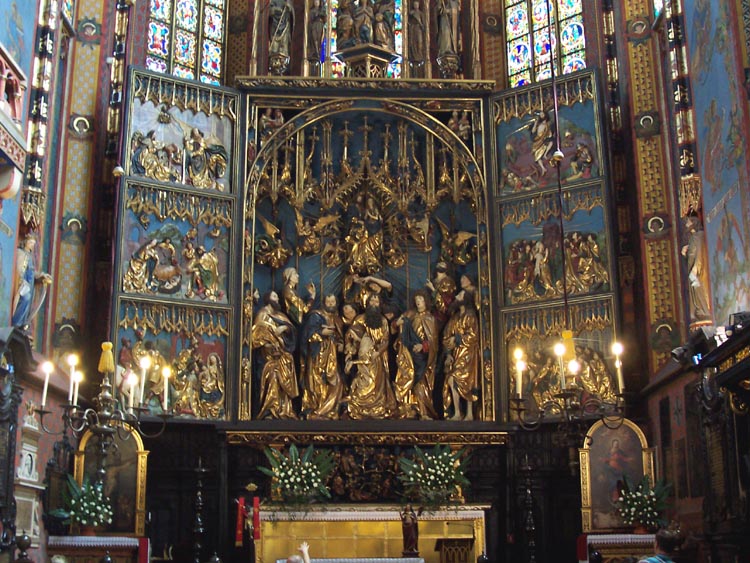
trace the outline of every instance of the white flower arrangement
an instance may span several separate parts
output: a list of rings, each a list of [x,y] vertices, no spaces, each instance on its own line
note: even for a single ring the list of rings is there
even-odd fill
[[[293,443],[289,449],[288,457],[274,448],[266,448],[265,452],[271,467],[259,467],[260,471],[272,478],[272,497],[288,505],[299,505],[330,498],[330,493],[327,487],[327,481],[334,467],[333,454],[328,450],[315,451],[311,444],[301,455]]]
[[[113,519],[113,510],[109,498],[104,495],[102,483],[90,483],[87,477],[84,477],[83,483],[79,485],[72,475],[68,475],[68,490],[64,493],[67,508],[52,511],[51,515],[62,519],[63,523],[73,522],[82,526],[100,527],[111,524]]]
[[[619,514],[625,525],[643,526],[647,528],[658,528],[666,523],[660,515],[666,507],[668,497],[671,486],[660,480],[651,488],[648,476],[644,476],[641,482],[634,488],[625,475],[623,478],[623,485],[619,497],[615,503]]]
[[[456,500],[461,495],[461,490],[470,484],[464,474],[468,457],[464,455],[464,450],[452,451],[449,446],[437,444],[432,451],[424,451],[415,446],[415,453],[413,457],[400,457],[398,461],[402,472],[398,476],[405,489],[406,496],[411,500],[419,501],[425,508],[436,508],[447,505]]]

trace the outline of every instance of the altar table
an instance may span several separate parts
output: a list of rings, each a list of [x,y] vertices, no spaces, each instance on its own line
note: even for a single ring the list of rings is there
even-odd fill
[[[403,544],[402,525],[399,507],[371,505],[333,505],[320,507],[311,507],[309,511],[289,512],[269,506],[260,506],[260,537],[256,542],[256,563],[274,563],[296,553],[299,545],[304,541],[309,543],[312,563],[440,563],[440,552],[435,550],[440,540],[453,539],[473,540],[466,560],[473,562],[485,549],[485,506],[459,506],[432,512],[424,512],[419,518],[419,558],[402,558]]]

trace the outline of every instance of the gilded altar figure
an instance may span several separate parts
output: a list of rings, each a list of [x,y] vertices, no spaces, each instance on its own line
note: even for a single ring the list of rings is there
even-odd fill
[[[432,291],[435,316],[440,327],[448,320],[448,308],[454,300],[456,294],[457,288],[455,280],[448,274],[448,266],[446,262],[441,261],[436,264],[436,273],[434,279],[426,281],[426,287]]]
[[[179,415],[197,415],[199,411],[199,390],[200,384],[198,378],[199,361],[198,338],[193,334],[189,340],[188,346],[180,351],[174,363],[175,375],[173,383],[175,395],[173,410]]]
[[[218,181],[226,172],[228,161],[228,154],[224,146],[217,144],[209,144],[201,131],[197,128],[192,128],[189,135],[184,139],[185,151],[185,162],[188,175],[192,185],[198,188],[208,188],[222,191],[223,187]]]
[[[350,229],[345,239],[349,255],[349,269],[350,273],[367,274],[373,274],[382,270],[383,246],[383,218],[374,198],[368,196],[364,210],[357,209],[353,212],[347,209],[347,214],[350,218]]]
[[[189,260],[186,265],[186,271],[190,274],[191,280],[188,288],[185,293],[187,297],[197,296],[203,299],[207,299],[211,301],[215,301],[223,297],[224,293],[220,285],[220,278],[218,266],[219,261],[214,248],[208,251],[201,245],[195,251],[193,259]]]
[[[362,277],[354,274],[345,276],[342,289],[345,303],[355,303],[360,310],[364,310],[370,297],[375,294],[379,295],[384,292],[391,292],[393,288],[392,284],[388,281],[377,276],[371,275]]]
[[[413,297],[414,308],[407,311],[395,323],[400,330],[398,339],[395,344],[397,355],[397,372],[395,382],[395,393],[398,406],[398,417],[405,418],[437,419],[437,414],[433,406],[432,393],[434,387],[438,340],[435,318],[429,311],[429,296],[425,290],[418,290]]]
[[[17,250],[16,259],[16,275],[12,292],[13,303],[12,310],[12,325],[19,328],[26,329],[38,311],[46,295],[46,286],[52,282],[52,278],[49,274],[35,271],[35,251],[37,240],[33,234],[29,233],[23,239],[21,245]],[[43,290],[37,295],[37,291],[41,286]],[[35,293],[37,298],[35,303]]]
[[[296,339],[296,330],[292,322],[281,310],[278,294],[272,291],[264,296],[264,306],[260,308],[255,317],[252,329],[252,348],[259,349],[263,363],[260,385],[261,392],[259,409],[257,418],[298,419],[291,401],[299,395],[299,390],[293,355]]]
[[[217,353],[213,352],[208,354],[207,358],[198,375],[200,386],[199,390],[200,404],[200,413],[202,417],[209,418],[218,418],[222,416],[224,412],[224,379],[225,377],[220,356]]]
[[[345,356],[345,371],[349,374],[356,364],[357,370],[352,380],[348,408],[351,419],[377,419],[390,418],[396,410],[395,397],[391,387],[388,354],[390,330],[388,321],[381,311],[381,303],[379,294],[374,294],[369,298],[365,312],[357,316],[347,332],[348,346]]]
[[[554,399],[555,395],[560,392],[560,372],[559,365],[551,355],[547,355],[532,380],[532,396],[540,409],[545,403]]]
[[[173,144],[167,145],[157,140],[155,130],[150,130],[145,136],[139,131],[134,132],[131,141],[131,174],[139,175],[161,181],[176,181],[178,177],[172,167],[173,163],[180,163],[179,149]]]
[[[339,415],[338,409],[345,392],[345,387],[338,360],[338,353],[343,351],[343,323],[338,313],[337,297],[329,293],[324,299],[324,307],[312,312],[305,323],[301,336],[304,391],[302,405],[303,414],[310,419],[338,419]]]
[[[445,327],[443,335],[443,346],[447,353],[445,364],[445,382],[442,393],[446,415],[453,407],[453,414],[449,420],[473,420],[473,404],[478,398],[479,346],[479,325],[473,292],[465,292],[461,298],[456,300],[450,307],[451,315]],[[464,399],[466,403],[465,415],[461,415],[461,406],[460,399]]]
[[[316,293],[315,286],[311,281],[306,287],[308,294],[308,299],[304,299],[298,294],[297,289],[299,282],[299,274],[295,267],[289,267],[284,270],[282,274],[282,278],[284,285],[282,292],[284,310],[293,323],[299,327],[305,315],[310,309],[315,299]]]
[[[145,243],[133,253],[129,262],[128,269],[123,278],[123,291],[133,293],[152,293],[151,284],[153,270],[158,262],[159,258],[156,248],[158,240],[154,238]]]
[[[612,376],[606,364],[600,354],[597,350],[587,349],[590,356],[589,364],[590,370],[590,375],[595,387],[597,394],[602,401],[613,402],[616,400],[616,394],[612,384]]]
[[[281,230],[270,221],[261,215],[256,215],[262,225],[265,233],[256,235],[255,240],[254,253],[256,261],[260,264],[269,266],[274,269],[281,268],[288,260],[292,252],[282,235]]]
[[[585,288],[589,291],[609,282],[609,275],[601,260],[599,246],[593,233],[589,233],[586,237],[580,239],[578,249],[578,276]]]

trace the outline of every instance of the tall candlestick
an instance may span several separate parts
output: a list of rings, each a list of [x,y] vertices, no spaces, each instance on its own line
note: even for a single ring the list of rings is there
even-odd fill
[[[52,363],[48,361],[42,364],[42,369],[45,374],[45,377],[41,402],[41,408],[44,409],[46,402],[48,390],[49,381],[51,373],[54,368]]]
[[[620,393],[624,392],[625,388],[624,379],[622,372],[622,367],[621,356],[624,350],[624,348],[622,344],[618,342],[614,342],[612,345],[612,351],[615,357],[615,364],[617,375],[618,388]]]

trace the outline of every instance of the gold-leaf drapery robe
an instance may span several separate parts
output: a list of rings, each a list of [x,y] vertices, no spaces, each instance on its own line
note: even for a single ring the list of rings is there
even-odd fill
[[[410,418],[416,413],[423,419],[433,419],[437,418],[432,399],[437,355],[436,326],[434,315],[426,311],[420,312],[412,310],[404,314],[400,335],[396,343],[398,369],[395,381],[395,390],[399,418]],[[414,346],[419,346],[419,351],[414,351]]]
[[[302,409],[308,418],[319,419],[337,419],[339,406],[345,391],[345,385],[341,374],[337,357],[338,346],[343,344],[343,323],[337,314],[321,310],[317,310],[312,312],[305,325],[302,335],[303,355],[307,357],[303,363],[303,375],[304,387]]]
[[[459,395],[466,400],[472,402],[478,399],[477,383],[479,363],[479,334],[478,319],[475,313],[466,308],[465,312],[456,311],[446,325],[443,335],[443,345],[449,352],[445,365],[446,384],[443,389],[443,399],[446,412],[452,404],[452,400],[449,383],[449,379],[452,378]],[[449,343],[453,344],[452,351]]]
[[[292,352],[296,331],[286,315],[279,311],[270,311],[266,306],[258,311],[252,329],[252,348],[259,348],[264,362],[261,374],[261,405],[257,418],[292,419],[297,418],[291,401],[299,395],[299,390]],[[276,327],[289,326],[283,334],[277,334]]]
[[[348,334],[357,344],[357,359],[349,358],[357,364],[357,372],[352,381],[348,405],[349,416],[353,419],[379,419],[390,418],[396,410],[395,398],[389,378],[388,347],[390,331],[387,319],[381,315],[382,323],[377,327],[369,327],[365,322],[365,314],[360,314],[353,322]]]

